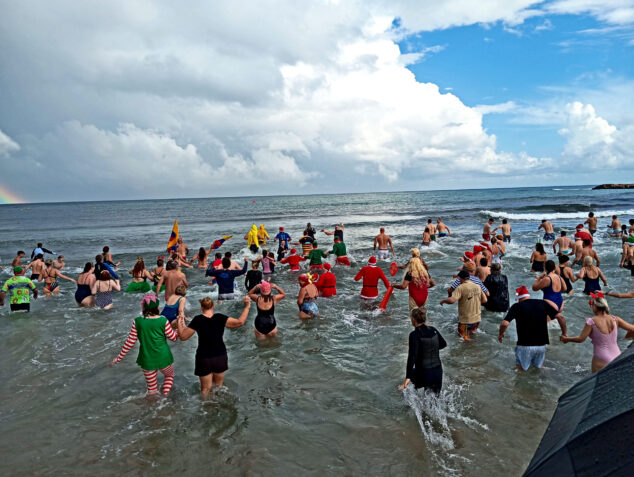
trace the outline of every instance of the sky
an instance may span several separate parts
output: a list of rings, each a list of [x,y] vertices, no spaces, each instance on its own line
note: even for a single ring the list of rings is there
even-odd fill
[[[233,196],[564,185],[634,182],[634,0],[382,0],[263,1],[246,3],[195,1],[19,1],[0,0],[0,203]]]

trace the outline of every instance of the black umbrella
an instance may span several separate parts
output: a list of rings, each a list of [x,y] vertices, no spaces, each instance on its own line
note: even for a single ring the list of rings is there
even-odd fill
[[[602,370],[580,381],[559,398],[558,406],[537,450],[523,476],[609,476],[634,475],[634,345],[630,345],[620,356]]]

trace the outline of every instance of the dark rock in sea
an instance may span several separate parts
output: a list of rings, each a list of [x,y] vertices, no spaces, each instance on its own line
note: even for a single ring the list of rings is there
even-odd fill
[[[603,184],[593,187],[593,190],[608,189],[634,189],[634,184]]]

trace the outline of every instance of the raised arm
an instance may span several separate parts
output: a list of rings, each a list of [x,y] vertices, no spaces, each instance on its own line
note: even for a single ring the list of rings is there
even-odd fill
[[[259,297],[256,292],[260,289],[260,284],[259,284],[255,286],[250,290],[248,291],[247,296],[254,302],[256,302]]]
[[[120,291],[121,289],[120,283],[117,279],[117,281],[113,280],[110,280],[112,285],[112,288],[117,291]]]
[[[281,288],[274,284],[272,284],[271,287],[276,290],[277,290],[278,294],[273,297],[275,304],[276,304],[284,298],[285,298],[286,294],[285,293]]]

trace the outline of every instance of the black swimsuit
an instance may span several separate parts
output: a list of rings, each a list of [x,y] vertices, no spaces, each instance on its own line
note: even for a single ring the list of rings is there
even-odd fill
[[[258,305],[259,299],[256,303],[258,313],[255,319],[255,327],[257,331],[261,333],[266,335],[272,331],[276,328],[276,321],[274,315],[275,306],[274,302],[270,309],[266,310],[261,309]]]

